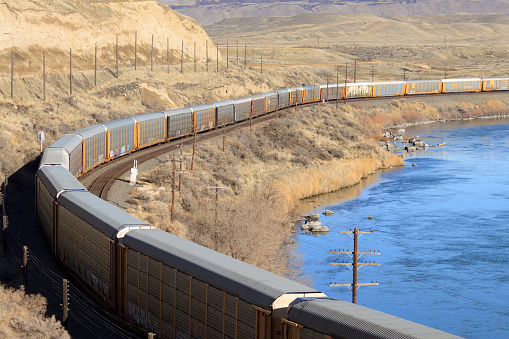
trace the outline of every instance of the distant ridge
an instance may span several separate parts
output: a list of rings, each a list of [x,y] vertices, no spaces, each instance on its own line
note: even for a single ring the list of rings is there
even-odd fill
[[[175,10],[181,13],[192,17],[202,25],[208,25],[219,22],[224,19],[238,17],[260,17],[283,16],[293,16],[306,13],[364,13],[387,16],[430,15],[478,14],[483,13],[509,14],[509,0],[481,0],[477,1],[467,0],[418,0],[384,1],[370,0],[372,1],[352,0],[335,1],[331,0],[301,1],[244,0],[233,1],[221,0],[157,0],[168,5]]]

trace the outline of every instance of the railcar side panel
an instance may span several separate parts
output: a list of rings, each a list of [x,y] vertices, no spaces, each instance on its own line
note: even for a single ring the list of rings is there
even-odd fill
[[[278,97],[278,109],[281,109],[286,108],[290,106],[290,90],[286,89],[281,90],[277,91]]]
[[[420,80],[416,81],[407,81],[406,86],[405,94],[411,95],[416,94],[432,94],[441,93],[441,86],[442,84],[440,80]]]
[[[235,108],[235,122],[239,122],[244,120],[249,119],[252,113],[251,112],[251,98],[238,98],[240,99],[235,99],[233,100]]]
[[[42,228],[49,242],[49,244],[53,244],[53,225],[55,209],[54,204],[54,200],[49,191],[39,177],[38,175],[36,178],[36,211],[39,224]]]
[[[219,126],[232,123],[235,121],[235,106],[233,101],[232,100],[228,100],[228,101],[219,102],[214,104],[216,108],[216,127]]]
[[[167,126],[168,139],[178,138],[193,133],[194,131],[193,117],[193,113],[191,109],[187,108],[188,109],[182,109],[171,111],[167,111]]]
[[[320,85],[321,91],[321,99],[322,101],[335,100],[344,98],[344,84],[329,84],[328,86],[326,85]]]
[[[160,143],[165,141],[167,134],[167,127],[166,116],[163,112],[158,112],[132,117],[135,119],[137,127],[135,130],[135,134],[137,137],[137,143],[136,147],[141,148],[147,147],[156,144]]]
[[[83,155],[82,164],[83,166],[82,173],[86,173],[91,169],[97,166],[105,161],[107,156],[106,149],[107,144],[106,139],[106,130],[104,126],[100,125],[94,125],[75,132],[78,136],[79,134],[83,140],[82,145],[82,157]]]
[[[206,130],[211,129],[215,127],[215,106],[211,104],[209,105],[203,105],[191,107],[194,113],[195,117],[196,131],[199,132]]]
[[[347,99],[350,98],[367,98],[371,96],[371,87],[372,87],[371,83],[348,83],[346,89],[346,95]]]
[[[404,84],[406,84],[402,81],[400,82],[379,82],[373,83],[372,88],[372,96],[374,97],[391,96],[400,96],[404,95]]]
[[[94,226],[89,224],[61,205],[58,206],[57,235],[57,253],[61,261],[83,280],[88,286],[92,288],[111,305],[111,299],[112,281],[110,278],[111,264],[110,262],[112,246],[111,241],[106,235],[97,230]],[[83,194],[89,194],[85,192]]]
[[[126,315],[136,322],[157,334],[162,338],[172,338],[176,336],[203,338],[224,338],[255,338],[256,313],[254,308],[249,304],[204,282],[130,248],[127,248],[127,296]]]
[[[129,153],[135,148],[135,121],[131,118],[112,121],[104,124],[108,131],[108,160],[111,160]]]
[[[266,101],[266,113],[268,113],[274,111],[278,109],[278,97],[277,92],[268,92],[270,93],[265,93]]]
[[[302,87],[297,87],[295,88],[291,88],[289,89],[290,93],[290,105],[293,106],[297,105],[302,104],[302,91],[303,91]]]
[[[252,99],[251,104],[252,116],[256,116],[261,115],[266,113],[266,99],[265,95],[257,95],[250,98]]]
[[[308,103],[321,100],[320,99],[320,86],[312,85],[314,86],[305,86],[304,85],[302,94],[303,92],[302,98],[303,98],[302,102],[304,103]]]

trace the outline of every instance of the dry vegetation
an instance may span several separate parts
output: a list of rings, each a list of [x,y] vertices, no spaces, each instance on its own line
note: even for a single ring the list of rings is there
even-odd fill
[[[5,338],[70,338],[66,331],[59,322],[55,320],[54,316],[50,318],[45,316],[46,308],[46,301],[41,295],[26,295],[23,290],[15,290],[6,288],[0,285],[0,337]]]

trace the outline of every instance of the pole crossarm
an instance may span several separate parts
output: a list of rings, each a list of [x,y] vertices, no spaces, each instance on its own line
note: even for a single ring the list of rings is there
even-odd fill
[[[357,254],[362,255],[381,255],[380,252],[357,252]],[[354,252],[342,252],[330,251],[329,254],[354,254]]]
[[[352,231],[340,231],[340,233],[345,234],[353,234],[356,232]],[[358,231],[357,234],[371,234],[371,232],[364,232]]]
[[[355,265],[360,266],[380,266],[380,264],[378,263],[358,263]],[[329,265],[338,265],[351,266],[354,264],[352,263],[329,263]]]
[[[342,284],[329,284],[329,287],[348,286],[349,287],[353,286],[353,284],[340,283]],[[379,285],[379,283],[377,282],[373,283],[357,283],[357,286],[362,286],[375,285]]]

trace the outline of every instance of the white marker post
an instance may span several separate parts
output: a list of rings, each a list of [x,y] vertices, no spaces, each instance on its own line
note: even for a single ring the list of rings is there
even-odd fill
[[[134,160],[134,164],[132,169],[131,167],[130,185],[134,185],[136,184],[136,180],[138,172],[137,165],[137,160]]]
[[[42,145],[45,140],[45,132],[43,131],[39,131],[38,134],[38,140],[40,141],[41,147],[41,153],[42,151]]]

